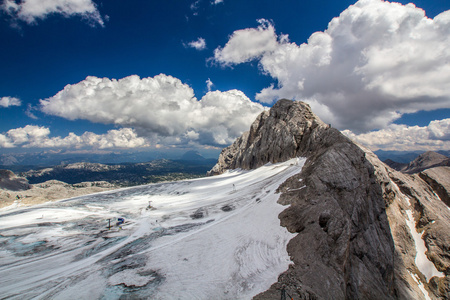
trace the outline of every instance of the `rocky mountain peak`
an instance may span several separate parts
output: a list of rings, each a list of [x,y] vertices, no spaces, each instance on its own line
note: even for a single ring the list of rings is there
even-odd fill
[[[427,151],[419,156],[408,164],[404,169],[401,169],[402,172],[410,174],[417,173],[430,168],[441,166],[450,166],[450,158],[444,155],[431,151]]]
[[[194,150],[190,150],[183,154],[180,159],[182,160],[193,161],[198,161],[205,160],[205,159],[199,152]]]
[[[340,133],[323,122],[312,112],[310,106],[304,102],[281,99],[268,111],[264,111],[259,115],[251,126],[249,131],[245,133],[230,146],[223,150],[216,165],[209,173],[211,175],[219,174],[228,169],[234,169],[238,168],[247,169],[252,169],[257,168],[267,163],[275,163],[285,161],[291,158],[301,156],[306,157],[316,149],[326,143],[326,131],[331,130],[329,133]]]
[[[450,243],[450,210],[427,183],[416,175],[412,176],[395,171],[384,164],[370,151],[356,144],[335,129],[321,121],[311,110],[307,104],[283,99],[278,101],[271,109],[260,114],[250,128],[230,146],[223,150],[216,165],[208,174],[212,175],[219,174],[228,169],[253,169],[268,163],[282,162],[295,157],[307,157],[306,161],[299,173],[286,180],[277,190],[280,194],[279,203],[290,206],[279,215],[280,222],[288,231],[298,234],[288,243],[287,250],[293,263],[290,267],[269,290],[254,297],[261,300],[278,298],[283,288],[297,299],[425,299],[450,298],[449,284],[450,256],[445,245]],[[420,266],[425,260],[436,269],[436,273],[428,273]],[[419,251],[424,258],[416,263],[415,257]],[[421,250],[415,245],[425,245],[428,251]]]

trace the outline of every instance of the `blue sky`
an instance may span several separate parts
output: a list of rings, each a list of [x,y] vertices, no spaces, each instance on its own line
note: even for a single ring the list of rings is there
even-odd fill
[[[347,1],[264,1],[210,0],[188,1],[87,0],[49,1],[45,5],[36,0],[3,0],[0,15],[0,152],[87,149],[93,150],[198,148],[221,148],[229,144],[244,131],[264,108],[273,105],[275,99],[284,97],[306,101],[323,120],[342,130],[345,134],[375,150],[450,150],[450,90],[448,84],[450,77],[450,55],[448,51],[450,36],[450,4],[447,0],[415,1],[416,8],[403,1],[397,4],[377,0]]]

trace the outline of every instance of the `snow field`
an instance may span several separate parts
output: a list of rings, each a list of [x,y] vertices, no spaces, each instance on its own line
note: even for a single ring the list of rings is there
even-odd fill
[[[278,195],[275,191],[281,183],[293,175],[300,172],[305,159],[294,159],[284,163],[269,165],[250,171],[234,170],[218,176],[185,181],[136,187],[69,199],[28,208],[17,208],[0,212],[0,242],[3,246],[0,252],[0,296],[15,299],[33,298],[40,299],[117,299],[131,295],[143,298],[162,299],[247,299],[267,289],[288,266],[291,261],[286,251],[286,245],[293,235],[280,225],[278,214],[287,207],[277,204]],[[106,228],[109,218],[113,226],[118,217],[124,217],[127,222],[121,227]]]
[[[444,274],[438,271],[432,262],[428,258],[426,255],[427,248],[425,242],[422,238],[423,233],[418,233],[416,227],[416,223],[411,209],[405,211],[406,215],[405,222],[408,227],[413,238],[416,250],[415,263],[420,272],[429,280],[434,276],[442,277]],[[402,193],[397,185],[392,181],[389,182],[396,188],[398,194],[402,196],[408,203],[411,208],[412,206],[411,199],[407,196]],[[417,281],[417,279],[413,276],[414,280]],[[427,297],[429,295],[424,295]]]
[[[414,240],[415,245],[417,253],[415,258],[415,262],[417,266],[420,271],[426,278],[428,280],[435,276],[441,277],[445,276],[443,273],[438,271],[435,266],[428,258],[425,254],[427,250],[425,242],[422,238],[423,233],[418,233],[415,226],[415,221],[411,210],[406,210],[407,217],[406,222]]]

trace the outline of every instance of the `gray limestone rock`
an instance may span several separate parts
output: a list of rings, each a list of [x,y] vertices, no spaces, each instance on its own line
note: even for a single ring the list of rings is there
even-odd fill
[[[0,189],[8,190],[13,191],[18,191],[27,190],[31,188],[26,178],[19,177],[14,173],[12,171],[8,170],[1,169],[0,172]]]
[[[294,299],[426,299],[419,285],[419,279],[431,299],[449,298],[449,228],[450,212],[425,181],[416,175],[412,176],[397,172],[383,164],[374,154],[353,142],[315,116],[307,104],[288,100],[280,100],[270,110],[260,114],[248,132],[244,133],[234,144],[223,150],[215,167],[210,171],[210,175],[219,174],[228,169],[253,169],[270,162],[275,163],[295,157],[307,157],[306,162],[300,173],[288,179],[277,189],[280,194],[279,203],[290,206],[279,215],[281,225],[297,235],[288,243],[287,250],[293,263],[268,290],[256,296],[255,299],[277,299],[283,289]],[[416,248],[406,221],[408,210],[412,211],[417,231],[423,232],[422,238],[427,248],[427,256],[445,276],[425,278],[415,263]]]
[[[403,168],[399,171],[410,174],[417,173],[427,169],[436,167],[441,166],[450,166],[450,158],[438,153],[431,151],[427,151],[416,158]]]
[[[209,173],[209,175],[217,175],[228,169],[253,169],[261,166],[269,162],[273,163],[282,162],[294,157],[305,156],[315,151],[319,144],[327,142],[320,140],[327,137],[323,133],[329,130],[329,126],[322,122],[317,116],[313,114],[309,106],[305,103],[282,99],[277,102],[271,109],[260,114],[251,126],[250,130],[237,139],[232,145],[224,149],[220,155],[218,162]],[[338,132],[335,128],[331,132]]]
[[[318,299],[396,299],[394,280],[394,246],[385,209],[382,190],[377,180],[374,168],[366,158],[364,151],[337,132],[327,137],[325,132],[320,140],[327,140],[327,147],[318,147],[310,155],[300,174],[289,179],[279,187],[281,203],[291,205],[279,215],[281,224],[290,231],[298,233],[289,243],[287,249],[294,264],[288,271],[302,288],[313,292]],[[296,291],[290,287],[293,294],[300,299],[304,296],[301,289]],[[298,191],[294,190],[299,184],[306,187]],[[255,299],[267,299],[263,293]]]
[[[418,174],[421,178],[429,184],[435,192],[446,205],[450,208],[450,167],[443,166],[441,167],[437,167],[426,170]]]
[[[450,210],[439,198],[430,186],[416,174],[408,175],[394,170],[381,163],[374,154],[366,150],[366,156],[375,168],[377,177],[382,188],[386,206],[386,210],[395,247],[394,258],[394,268],[397,299],[427,299],[417,283],[419,279],[430,299],[450,299],[449,280],[450,260],[450,233]],[[418,251],[406,222],[408,218],[407,214],[409,210],[413,217],[414,230],[422,235],[422,241],[427,249],[425,255],[434,265],[437,271],[443,272],[441,277],[426,278],[415,260]]]

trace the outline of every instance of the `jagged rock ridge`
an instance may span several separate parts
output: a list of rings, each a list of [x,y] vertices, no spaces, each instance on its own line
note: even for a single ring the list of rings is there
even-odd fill
[[[420,155],[414,160],[407,165],[405,169],[399,170],[405,173],[411,174],[420,172],[426,169],[441,166],[450,166],[450,159],[444,155],[435,152],[429,151]]]
[[[237,139],[232,145],[224,149],[219,157],[218,162],[210,172],[209,175],[219,174],[228,169],[234,169],[238,168],[247,169],[257,168],[269,162],[275,163],[285,161],[290,158],[301,156],[306,156],[317,148],[317,142],[326,143],[326,140],[320,141],[320,139],[326,139],[327,134],[324,134],[331,128],[314,115],[307,104],[300,102],[295,102],[295,106],[291,100],[281,99],[271,109],[260,114],[251,126],[250,130]],[[332,129],[331,132],[337,132],[337,129]]]
[[[443,166],[450,166],[450,158],[446,156],[436,152],[431,151],[427,151],[408,163],[400,163],[393,161],[389,159],[383,162],[395,170],[405,173],[410,174],[418,173],[424,170],[436,167]]]
[[[425,299],[424,292],[419,285],[419,277],[431,299],[448,297],[450,256],[445,244],[450,242],[448,234],[450,211],[423,180],[394,171],[383,164],[369,151],[363,149],[335,130],[318,119],[305,103],[280,100],[267,112],[262,113],[252,125],[249,132],[245,133],[231,146],[223,150],[218,162],[209,174],[217,174],[229,169],[239,168],[248,169],[255,168],[270,162],[274,163],[298,156],[308,157],[302,170],[279,187],[280,203],[291,205],[279,216],[282,226],[297,234],[290,242],[287,249],[294,263],[269,290],[255,297],[257,299],[274,299],[279,297],[282,285],[296,299]],[[428,251],[428,256],[437,268],[447,276],[425,278],[415,263],[415,245],[406,222],[408,210],[413,212],[415,229],[422,232]]]

